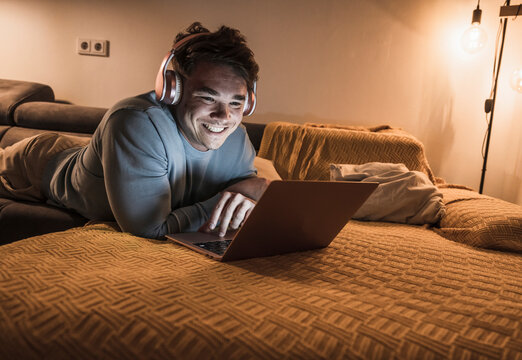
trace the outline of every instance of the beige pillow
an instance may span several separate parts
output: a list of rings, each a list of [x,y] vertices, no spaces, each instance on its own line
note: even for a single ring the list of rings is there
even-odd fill
[[[522,207],[493,197],[479,194],[473,191],[456,188],[442,188],[441,191],[444,195],[447,212],[440,222],[440,228],[433,228],[439,234],[454,241],[477,247],[509,251],[522,252]]]
[[[437,223],[445,213],[444,205],[440,191],[436,188],[425,173],[418,171],[411,171],[403,164],[372,162],[363,164],[330,164],[330,171],[331,181],[354,181],[379,183],[378,187],[354,215],[353,219],[375,221],[385,221],[419,225]]]
[[[280,176],[277,172],[273,164],[270,160],[262,158],[256,156],[254,160],[254,166],[257,170],[257,176],[265,178],[271,181],[274,180],[281,180]]]

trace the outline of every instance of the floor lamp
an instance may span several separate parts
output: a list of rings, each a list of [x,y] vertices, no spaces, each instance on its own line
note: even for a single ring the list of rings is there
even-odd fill
[[[485,146],[484,158],[480,183],[479,191],[482,195],[483,190],[488,154],[493,121],[496,100],[498,80],[501,64],[503,51],[508,18],[513,17],[515,18],[520,15],[522,16],[522,4],[518,5],[510,5],[510,0],[506,0],[505,5],[501,6],[499,15],[502,19],[502,29],[500,35],[501,39],[499,52],[495,54],[493,90],[493,96],[485,101],[485,110],[486,114],[490,113],[490,117],[488,124]]]

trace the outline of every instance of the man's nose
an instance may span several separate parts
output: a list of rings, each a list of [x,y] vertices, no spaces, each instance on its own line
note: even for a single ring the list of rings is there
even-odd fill
[[[215,119],[229,119],[230,117],[230,110],[227,104],[222,103],[218,102],[213,110],[211,114],[211,117]]]

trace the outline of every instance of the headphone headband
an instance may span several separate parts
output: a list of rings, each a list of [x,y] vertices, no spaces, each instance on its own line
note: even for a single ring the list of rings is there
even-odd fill
[[[211,34],[207,32],[202,32],[200,33],[191,34],[187,36],[186,36],[178,41],[179,42],[174,43],[172,47],[172,51],[174,51],[178,48],[182,46],[186,43],[192,39],[196,38],[201,36]]]

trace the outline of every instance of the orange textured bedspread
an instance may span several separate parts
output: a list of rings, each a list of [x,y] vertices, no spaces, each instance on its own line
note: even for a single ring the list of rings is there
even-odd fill
[[[287,358],[319,359],[353,358],[456,359],[473,358],[522,359],[522,255],[473,248],[447,240],[427,228],[385,223],[369,223],[352,221],[327,249],[222,264],[169,242],[152,241],[117,232],[107,225],[101,224],[35,237],[0,247],[0,358],[195,358],[237,359],[242,358],[282,359]]]

